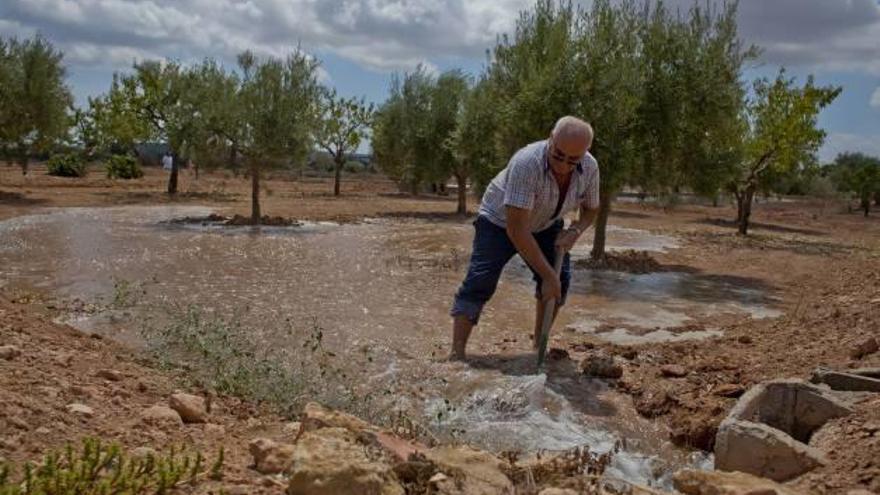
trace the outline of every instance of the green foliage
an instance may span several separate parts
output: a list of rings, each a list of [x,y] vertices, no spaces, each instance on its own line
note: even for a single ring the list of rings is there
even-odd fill
[[[834,162],[828,166],[828,174],[838,191],[854,195],[859,201],[865,215],[869,214],[872,199],[880,195],[880,158],[870,156],[860,153],[844,153],[837,156]]]
[[[363,99],[347,98],[339,97],[334,90],[325,90],[322,95],[321,106],[321,115],[318,120],[315,135],[315,140],[319,147],[327,151],[333,158],[335,169],[334,195],[339,195],[341,175],[348,155],[356,150],[366,135],[375,111],[372,104],[366,105]]]
[[[285,321],[288,336],[298,342],[298,346],[290,347],[272,345],[259,339],[260,330],[244,324],[241,312],[228,317],[207,313],[195,306],[172,306],[161,321],[149,322],[142,332],[153,355],[162,366],[186,365],[192,378],[211,390],[273,405],[282,413],[293,415],[309,400],[318,400],[333,407],[359,410],[368,399],[354,394],[354,379],[348,376],[334,354],[323,347],[323,330],[314,322],[305,330],[295,328],[289,319]]]
[[[203,470],[205,460],[200,452],[193,455],[182,455],[172,450],[168,455],[160,456],[148,455],[143,458],[129,458],[118,445],[104,445],[99,440],[88,438],[83,441],[81,450],[77,451],[70,445],[62,452],[53,452],[47,455],[40,465],[25,464],[18,479],[13,480],[13,474],[8,466],[0,466],[0,495],[89,495],[118,494],[124,495],[147,494],[168,494],[185,485],[194,486],[207,476],[216,479],[222,474],[223,454],[222,448],[210,471]]]
[[[494,106],[492,89],[488,80],[483,77],[465,97],[454,129],[444,144],[451,153],[453,166],[452,175],[459,179],[459,188],[470,177],[478,192],[482,192],[492,178],[503,166],[493,140],[498,120]]]
[[[746,130],[743,144],[744,160],[739,163],[736,176],[728,187],[737,198],[739,231],[742,235],[747,233],[751,206],[755,193],[771,179],[785,174],[809,169],[816,165],[816,153],[824,140],[825,132],[816,125],[819,112],[839,95],[841,88],[816,86],[811,75],[803,86],[798,86],[793,78],[787,78],[783,68],[773,81],[764,78],[756,80],[753,85],[754,95],[746,106]]]
[[[87,169],[86,164],[79,154],[71,153],[65,154],[57,154],[52,156],[47,163],[48,174],[61,177],[76,177],[78,178],[87,176]]]
[[[107,160],[106,167],[107,178],[112,179],[135,179],[143,177],[144,173],[137,161],[133,157],[126,155],[113,155]]]
[[[53,144],[66,137],[71,124],[69,110],[73,100],[69,88],[65,85],[66,71],[62,61],[64,55],[39,35],[22,41],[14,37],[7,39],[0,38],[0,150],[9,150],[21,166],[23,173],[27,173],[28,162],[32,155],[45,152],[51,148]]]

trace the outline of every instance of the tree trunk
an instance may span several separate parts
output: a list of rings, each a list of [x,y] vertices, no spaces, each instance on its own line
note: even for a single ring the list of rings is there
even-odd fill
[[[334,196],[340,196],[341,181],[341,177],[343,165],[343,162],[337,157],[335,164],[335,171],[334,192]]]
[[[24,156],[19,159],[19,163],[22,171],[23,176],[27,175],[29,164],[29,160],[27,156]]]
[[[172,156],[172,167],[167,189],[167,193],[170,195],[176,195],[178,188],[178,177],[179,167],[178,160]]]
[[[456,174],[457,188],[458,189],[457,194],[458,199],[457,214],[462,215],[467,215],[467,189],[466,191],[467,183],[467,178],[462,174]]]
[[[259,195],[260,185],[259,181],[260,175],[259,170],[256,166],[252,166],[250,171],[252,180],[252,208],[251,223],[258,226],[261,222],[261,216]]]
[[[593,247],[591,253],[591,257],[596,260],[604,258],[605,254],[606,233],[607,223],[610,211],[612,196],[610,192],[600,191],[600,208],[596,220],[594,231]]]
[[[739,234],[743,235],[747,235],[752,204],[757,186],[749,185],[741,195],[742,199],[738,199],[738,208],[739,212],[738,229]]]
[[[198,163],[193,163],[193,166],[195,175],[195,179],[198,180],[199,176],[199,168]]]
[[[865,218],[869,216],[871,199],[869,194],[866,194],[862,196],[861,201],[861,207],[863,210]]]

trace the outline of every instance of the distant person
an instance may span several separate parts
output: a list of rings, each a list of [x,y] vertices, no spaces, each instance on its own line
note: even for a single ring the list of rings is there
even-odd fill
[[[169,171],[173,169],[173,158],[171,154],[167,152],[163,155],[162,160],[162,162],[163,170],[167,170]]]
[[[483,196],[478,216],[474,223],[475,233],[468,272],[455,297],[451,312],[453,319],[453,341],[450,359],[465,360],[465,348],[473,327],[477,324],[483,307],[493,295],[503,268],[517,252],[532,270],[536,284],[536,314],[533,345],[538,346],[545,301],[556,298],[558,307],[564,304],[570,281],[569,251],[595,218],[599,207],[599,172],[596,160],[588,151],[593,141],[593,130],[589,124],[575,117],[567,116],[558,120],[549,138],[526,146],[515,153],[506,167],[492,180]],[[560,277],[556,276],[553,266],[557,247],[565,253]],[[563,218],[566,212],[580,208],[579,218],[565,230]]]

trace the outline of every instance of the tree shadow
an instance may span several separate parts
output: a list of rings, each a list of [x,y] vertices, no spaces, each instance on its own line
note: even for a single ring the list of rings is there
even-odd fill
[[[0,204],[15,206],[34,206],[47,203],[47,200],[38,198],[34,198],[28,197],[21,193],[16,192],[0,191]]]
[[[793,227],[774,224],[757,222],[749,222],[750,229],[758,229],[781,233],[798,234],[814,236],[828,236],[827,232],[812,229],[797,227]],[[706,218],[693,221],[693,223],[733,228],[739,226],[735,220],[719,218]]]
[[[607,392],[609,387],[604,380],[584,376],[578,369],[576,363],[567,357],[552,359],[548,355],[545,372],[547,377],[545,387],[554,392],[565,397],[573,408],[584,415],[606,417],[615,415],[618,411],[616,405],[601,398],[602,393]],[[499,354],[469,355],[466,362],[472,368],[480,370],[494,370],[509,376],[523,376],[536,375],[536,353],[520,353],[518,354]]]
[[[612,209],[610,213],[611,217],[643,219],[651,218],[654,216],[646,213],[628,211],[624,210],[620,210]]]
[[[379,218],[412,219],[423,220],[433,222],[462,223],[472,222],[475,216],[471,213],[464,215],[454,212],[440,212],[398,211],[392,211],[390,212],[383,212],[377,215]]]

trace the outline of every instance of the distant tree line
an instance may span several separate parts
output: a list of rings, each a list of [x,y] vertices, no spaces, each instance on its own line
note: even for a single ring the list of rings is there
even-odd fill
[[[59,175],[75,175],[84,170],[75,160],[103,154],[134,156],[143,143],[164,142],[176,156],[187,156],[202,168],[226,167],[249,174],[252,184],[252,221],[260,222],[260,177],[269,169],[300,163],[317,150],[332,161],[337,196],[348,158],[370,135],[375,161],[383,172],[413,192],[454,179],[458,186],[457,212],[466,214],[468,185],[479,193],[519,147],[548,135],[557,117],[571,113],[589,120],[597,131],[592,151],[601,166],[601,209],[595,231],[593,256],[604,256],[606,222],[615,195],[625,188],[668,198],[687,191],[715,200],[726,194],[736,199],[739,231],[747,234],[752,203],[758,193],[808,193],[824,180],[837,192],[857,196],[866,215],[878,197],[878,159],[858,154],[843,154],[833,164],[819,166],[816,154],[826,134],[817,124],[818,113],[835,99],[841,88],[817,86],[811,76],[800,84],[781,70],[775,78],[745,82],[742,70],[759,55],[759,48],[744,45],[737,35],[736,3],[704,8],[699,2],[686,12],[672,11],[661,2],[595,0],[588,9],[549,0],[541,0],[520,15],[513,33],[502,36],[488,53],[485,69],[475,77],[457,69],[435,74],[423,67],[393,76],[388,97],[376,110],[362,99],[341,97],[318,81],[319,62],[297,49],[284,58],[259,58],[249,51],[239,55],[234,69],[211,59],[187,66],[174,61],[143,61],[114,76],[109,90],[75,109],[61,53],[42,37],[0,39],[0,153],[27,173],[29,159],[60,149],[76,150],[75,155],[54,160]],[[129,160],[117,159],[108,175],[138,177]],[[169,194],[177,194],[178,168],[176,160],[166,188]]]
[[[783,68],[775,78],[744,82],[743,68],[760,53],[757,48],[743,45],[737,34],[736,3],[704,8],[699,1],[686,13],[671,12],[662,2],[646,2],[598,0],[582,10],[569,3],[541,0],[531,9],[521,13],[513,35],[501,37],[489,53],[485,71],[474,79],[454,70],[434,76],[423,68],[395,77],[387,100],[378,109],[373,135],[373,149],[380,167],[415,191],[423,183],[455,176],[461,191],[468,180],[480,191],[517,148],[548,135],[557,117],[571,113],[589,120],[597,132],[592,150],[601,168],[601,208],[595,231],[593,256],[604,256],[606,222],[613,198],[624,186],[659,196],[686,190],[714,199],[725,193],[737,198],[739,231],[746,234],[755,194],[783,176],[815,168],[816,153],[826,134],[815,124],[818,113],[838,96],[840,88],[817,86],[811,77],[802,85],[787,76]],[[464,196],[460,195],[458,211],[465,211]]]

